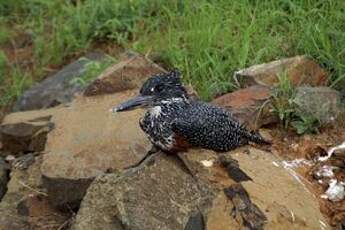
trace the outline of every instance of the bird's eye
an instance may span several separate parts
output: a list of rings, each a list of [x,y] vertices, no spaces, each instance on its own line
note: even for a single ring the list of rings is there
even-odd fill
[[[154,89],[154,91],[159,92],[163,91],[164,87],[163,85],[157,85]]]

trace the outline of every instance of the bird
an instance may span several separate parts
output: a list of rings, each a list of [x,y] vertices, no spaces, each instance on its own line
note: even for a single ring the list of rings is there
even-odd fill
[[[145,132],[153,146],[165,152],[174,153],[187,151],[191,148],[200,148],[212,150],[216,152],[226,152],[251,142],[262,144],[268,144],[259,134],[248,130],[226,109],[210,104],[189,96],[181,80],[181,72],[175,69],[165,73],[155,74],[145,81],[140,90],[139,95],[131,99],[112,108],[112,112],[122,112],[127,111],[141,107],[147,109],[146,113],[139,121],[140,128]]]

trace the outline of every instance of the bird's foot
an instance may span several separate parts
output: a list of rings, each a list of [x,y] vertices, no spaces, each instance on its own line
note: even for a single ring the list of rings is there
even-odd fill
[[[33,153],[29,153],[15,159],[12,165],[13,168],[21,170],[24,170],[29,168],[29,166],[35,162],[35,155]]]
[[[131,174],[136,172],[142,169],[146,166],[151,164],[154,163],[154,159],[158,154],[158,150],[154,147],[149,151],[148,151],[147,155],[137,163],[136,164],[124,169],[126,170],[122,173],[127,174]]]

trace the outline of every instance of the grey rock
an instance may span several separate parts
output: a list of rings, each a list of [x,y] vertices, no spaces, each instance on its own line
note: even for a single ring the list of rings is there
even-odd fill
[[[50,121],[51,116],[47,116],[37,118],[39,119],[29,120],[25,122],[9,123],[5,123],[0,126],[0,136],[2,144],[2,151],[9,153],[16,155],[24,152],[39,152],[43,150],[46,142],[47,133],[53,129],[53,125]]]
[[[202,216],[213,195],[207,188],[197,183],[197,181],[181,167],[181,162],[174,157],[159,153],[155,157],[153,163],[147,165],[136,172],[117,174],[110,174],[98,177],[90,186],[78,212],[75,223],[72,229],[76,230],[83,229],[130,229],[134,230],[138,229],[142,230],[167,229],[201,229],[195,226],[203,226],[203,220]]]
[[[342,111],[340,93],[333,89],[326,87],[298,87],[296,95],[294,101],[297,105],[300,113],[303,114],[311,115],[318,119],[322,124],[331,122],[335,120]]]
[[[72,79],[76,78],[82,75],[86,70],[86,64],[92,61],[98,61],[102,60],[105,56],[103,53],[92,52],[72,63],[66,66],[61,70],[55,74],[47,78],[41,82],[24,92],[24,93],[15,104],[13,108],[14,112],[18,111],[22,111],[39,109],[52,107],[60,104],[69,102],[73,99],[75,94],[82,91],[83,87],[70,83]]]

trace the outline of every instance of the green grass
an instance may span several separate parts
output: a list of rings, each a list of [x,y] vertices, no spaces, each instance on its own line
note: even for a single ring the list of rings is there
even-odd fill
[[[83,74],[79,77],[73,79],[68,83],[75,86],[85,87],[90,83],[105,70],[117,61],[113,58],[108,56],[104,59],[106,60],[96,61],[91,61],[89,62],[85,65],[86,69],[84,74]]]
[[[182,70],[185,81],[194,85],[203,99],[209,100],[216,94],[233,90],[237,87],[232,78],[234,71],[244,67],[284,57],[306,54],[315,58],[330,74],[330,85],[338,89],[345,88],[345,1],[337,0],[244,0],[234,1],[220,0],[216,1],[202,0],[198,1],[186,0],[96,0],[80,1],[12,0],[0,2],[0,25],[4,24],[14,31],[25,31],[32,35],[36,75],[33,79],[41,79],[45,72],[40,70],[49,64],[60,64],[68,57],[84,52],[96,41],[107,40],[152,56],[171,68],[176,67]],[[0,32],[0,45],[9,39],[8,33]],[[12,72],[9,76],[16,79],[16,73]],[[10,80],[11,84],[15,84],[16,80]]]
[[[4,52],[0,50],[0,84],[1,86],[4,82],[5,76],[5,68],[7,68],[7,58]]]
[[[311,115],[303,114],[305,115],[299,115],[298,119],[297,119],[291,123],[292,126],[298,134],[311,133],[317,133],[321,125],[320,121],[315,117]]]
[[[299,104],[296,95],[296,87],[292,85],[286,73],[282,73],[278,75],[279,81],[279,85],[272,90],[272,100],[273,110],[283,125],[286,129],[291,127],[299,134],[309,133],[313,133],[317,132],[319,127],[322,125],[320,120],[321,116],[317,116],[318,113],[314,114],[304,112],[307,110],[303,106]],[[320,111],[323,110],[322,106],[319,107]]]
[[[273,89],[272,94],[274,111],[279,118],[279,119],[283,124],[285,128],[288,128],[289,126],[292,122],[296,115],[295,116],[296,110],[296,106],[294,102],[294,99],[296,94],[296,90],[295,88],[290,81],[287,75],[287,73],[283,73],[279,75],[278,74],[279,82],[279,83],[277,87]]]
[[[9,40],[13,35],[13,33],[11,29],[7,28],[6,27],[5,23],[4,23],[0,21],[0,44],[2,44],[8,42]]]
[[[5,106],[12,102],[13,102],[13,100],[21,96],[21,95],[25,89],[29,87],[33,83],[32,80],[31,76],[27,73],[22,71],[18,66],[13,66],[11,69],[11,76],[10,83],[6,84],[0,86],[0,90],[3,91],[3,95],[0,99],[0,107]]]

